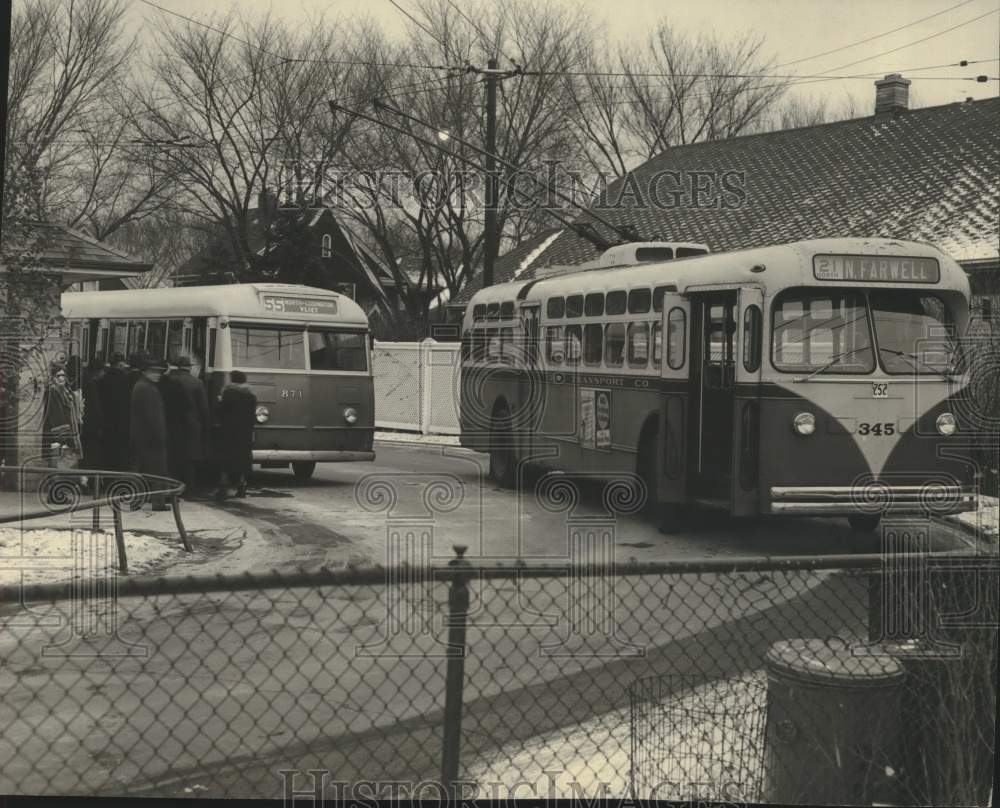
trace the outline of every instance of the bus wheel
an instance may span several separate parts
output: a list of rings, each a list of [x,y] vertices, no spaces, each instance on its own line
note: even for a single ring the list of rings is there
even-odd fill
[[[291,464],[294,475],[297,479],[304,480],[310,479],[314,472],[317,463],[313,461],[296,461]]]
[[[875,531],[878,527],[882,516],[878,514],[856,514],[848,517],[849,524],[852,530],[859,533],[869,533]]]
[[[489,473],[492,479],[503,488],[513,488],[516,483],[516,476],[517,470],[509,421],[509,414],[506,408],[501,408],[494,416],[494,421],[499,421],[500,425],[494,428],[491,438],[489,454]]]

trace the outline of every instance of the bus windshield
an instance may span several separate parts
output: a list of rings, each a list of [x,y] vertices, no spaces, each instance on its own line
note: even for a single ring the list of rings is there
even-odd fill
[[[939,297],[914,290],[880,290],[869,293],[869,297],[881,364],[889,374],[936,373],[957,372],[961,356],[948,310]]]
[[[365,333],[359,332],[309,329],[308,337],[309,341],[310,369],[315,370],[354,371],[367,371]]]
[[[782,371],[840,374],[847,373],[871,373],[876,366],[870,335],[873,329],[880,366],[890,375],[957,373],[962,357],[947,308],[939,297],[914,289],[873,290],[869,292],[794,289],[780,295],[773,308],[773,360],[775,368]],[[873,328],[869,328],[869,312]]]
[[[874,360],[864,296],[859,292],[832,290],[804,290],[794,289],[780,295],[773,308],[773,362],[776,369],[791,372],[844,373],[871,373],[874,369]]]
[[[233,367],[248,368],[305,370],[304,333],[301,329],[294,330],[270,327],[230,325]]]

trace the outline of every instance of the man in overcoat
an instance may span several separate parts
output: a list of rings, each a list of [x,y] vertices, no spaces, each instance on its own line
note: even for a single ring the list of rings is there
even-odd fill
[[[223,476],[215,498],[222,500],[228,496],[228,486],[236,487],[236,497],[246,496],[246,478],[251,470],[257,400],[247,383],[245,374],[237,369],[230,372],[230,384],[226,385],[221,394],[217,412],[220,440],[220,462]]]
[[[103,448],[102,467],[113,471],[126,471],[130,468],[128,428],[131,391],[124,355],[116,352],[112,356],[110,366],[98,384],[101,401]]]
[[[136,360],[141,372],[132,390],[130,406],[130,451],[134,471],[168,478],[167,443],[168,439],[164,404],[159,385],[160,379],[165,369],[164,361],[146,356]],[[154,494],[151,498],[154,510],[167,510],[164,496]],[[152,480],[149,485],[154,491],[163,485],[162,481]]]
[[[188,497],[195,493],[196,466],[204,459],[207,451],[209,423],[208,400],[203,383],[191,375],[191,360],[187,355],[176,358],[176,364],[162,380],[164,396],[167,403],[167,427],[169,439],[171,473],[185,484],[185,493]]]

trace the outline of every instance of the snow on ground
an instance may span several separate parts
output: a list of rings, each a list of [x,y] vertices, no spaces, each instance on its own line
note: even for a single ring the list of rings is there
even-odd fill
[[[991,538],[995,540],[1000,538],[1000,498],[980,495],[977,510],[958,514],[954,517],[959,521],[976,529],[983,538]]]
[[[417,433],[386,431],[376,431],[374,437],[376,441],[411,443],[416,443],[432,445],[452,445],[456,446],[460,445],[459,438],[457,435],[424,435]]]
[[[0,528],[0,586],[6,585],[51,583],[77,578],[90,578],[117,574],[118,564],[117,549],[113,533],[50,528],[8,528]],[[176,555],[181,550],[179,539],[175,545],[155,537],[126,531],[124,535],[129,574],[140,573]]]
[[[465,763],[460,779],[478,783],[480,798],[567,798],[624,797],[631,793],[634,762],[637,798],[673,800],[757,801],[761,782],[766,674],[760,669],[736,679],[714,680],[672,698],[637,701],[636,735],[633,740],[631,709],[626,707],[583,722],[490,751]],[[637,753],[633,762],[631,751],[634,739]]]

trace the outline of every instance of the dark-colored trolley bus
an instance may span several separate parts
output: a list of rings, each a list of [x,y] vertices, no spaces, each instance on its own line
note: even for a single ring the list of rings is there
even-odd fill
[[[734,514],[818,514],[847,516],[856,530],[874,530],[882,513],[949,513],[974,509],[974,468],[960,399],[969,379],[960,342],[969,322],[969,282],[956,262],[931,245],[891,240],[846,238],[802,242],[736,252],[639,263],[644,247],[637,244],[631,264],[609,267],[607,258],[590,267],[549,268],[544,275],[482,289],[470,302],[463,325],[461,443],[490,455],[491,476],[502,485],[514,485],[520,466],[614,474],[637,472],[668,529],[682,524],[686,508],[695,502],[723,508]]]
[[[168,360],[185,353],[193,360],[192,372],[206,383],[210,405],[214,405],[231,369],[243,370],[258,401],[254,461],[265,467],[289,467],[302,479],[311,476],[317,462],[373,461],[374,405],[368,322],[363,310],[349,298],[328,290],[285,284],[251,283],[213,286],[63,293],[61,310],[68,323],[71,351],[79,353],[85,362],[95,356],[108,360],[116,351],[128,356],[140,350]]]

